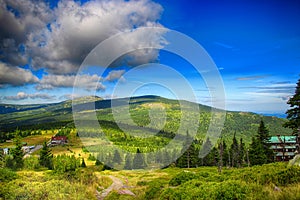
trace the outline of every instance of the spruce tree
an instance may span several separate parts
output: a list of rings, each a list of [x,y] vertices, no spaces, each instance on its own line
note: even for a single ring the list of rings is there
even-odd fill
[[[84,158],[82,158],[81,168],[82,166],[82,168],[86,168],[86,164]]]
[[[103,163],[98,159],[96,159],[95,165],[98,166],[103,165]]]
[[[129,155],[126,155],[125,159],[125,163],[124,168],[126,170],[132,170],[132,161],[131,154],[127,154]]]
[[[271,145],[269,142],[270,138],[269,131],[266,127],[263,121],[264,120],[261,120],[260,125],[258,129],[258,133],[257,138],[261,143],[262,145],[267,158],[266,163],[269,163],[273,161],[274,157],[273,151],[270,149]]]
[[[253,165],[259,165],[267,163],[267,157],[264,151],[263,145],[262,144],[257,138],[253,137],[252,139],[252,143],[250,144],[249,155],[250,164]]]
[[[252,142],[250,146],[249,155],[250,164],[253,165],[259,165],[269,163],[273,161],[273,152],[270,148],[269,138],[270,138],[268,129],[265,126],[263,120],[261,120],[258,130],[258,134],[252,140]]]
[[[236,138],[236,133],[234,133],[234,135],[231,146],[230,150],[231,160],[231,166],[234,167],[239,167],[239,145]]]
[[[133,164],[132,168],[135,169],[141,169],[145,167],[146,166],[143,154],[141,152],[139,149],[140,148],[138,148],[134,158],[133,160]]]
[[[53,156],[51,152],[51,151],[47,145],[46,140],[43,144],[43,146],[40,152],[40,156],[39,161],[40,165],[49,168],[47,169],[52,169],[52,164],[53,164],[52,162]]]
[[[300,134],[300,79],[299,79],[296,87],[295,94],[288,100],[287,104],[291,105],[290,106],[290,110],[289,108],[286,113],[287,115],[288,122],[284,123],[283,126],[292,129],[294,134]]]
[[[114,152],[113,160],[112,160],[115,165],[115,163],[120,164],[122,161],[122,159],[118,150],[116,149]]]
[[[16,140],[15,138],[15,143],[16,147],[15,148],[11,150],[11,154],[13,158],[13,168],[18,169],[22,168],[23,166],[23,158],[24,154],[22,148],[22,144],[19,136],[17,136]]]
[[[193,142],[186,150],[178,159],[176,163],[176,166],[182,168],[186,168],[197,167],[199,162],[198,163],[199,158],[198,157],[198,153],[195,147],[195,145]]]
[[[5,165],[5,161],[4,150],[2,149],[0,149],[0,168],[3,168]]]
[[[240,138],[239,153],[239,161],[240,167],[244,165],[245,161],[245,153],[246,155],[245,144],[243,143],[243,139],[241,138]]]
[[[222,140],[219,144],[219,157],[218,168],[218,172],[221,173],[222,172],[223,162],[223,157],[224,151],[223,147],[223,143]]]
[[[212,156],[211,152],[212,148],[212,144],[208,136],[207,139],[204,144],[203,143],[200,153],[199,151],[199,156],[202,160],[202,161],[201,165],[208,166],[210,166],[212,162],[213,157]]]
[[[223,166],[230,166],[230,164],[228,160],[229,160],[229,152],[225,141],[223,140],[222,144],[223,148],[223,157],[222,155],[223,159]]]

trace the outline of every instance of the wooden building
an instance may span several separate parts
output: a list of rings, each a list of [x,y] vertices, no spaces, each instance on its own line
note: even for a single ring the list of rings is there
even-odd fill
[[[299,138],[296,136],[286,136],[278,135],[276,136],[272,136],[269,141],[269,142],[271,145],[270,149],[271,148],[273,150],[274,154],[274,160],[277,161],[288,161],[294,158],[295,155],[298,154],[299,150]]]

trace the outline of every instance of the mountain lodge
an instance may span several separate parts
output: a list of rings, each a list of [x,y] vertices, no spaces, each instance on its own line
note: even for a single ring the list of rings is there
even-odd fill
[[[51,143],[49,144],[54,145],[62,145],[66,143],[67,143],[67,137],[65,136],[53,136],[51,139]]]
[[[276,136],[272,136],[269,141],[269,142],[271,145],[270,149],[271,148],[273,150],[274,154],[274,160],[277,161],[288,161],[294,158],[295,155],[299,153],[299,148],[300,140],[299,136],[286,136],[278,135]]]

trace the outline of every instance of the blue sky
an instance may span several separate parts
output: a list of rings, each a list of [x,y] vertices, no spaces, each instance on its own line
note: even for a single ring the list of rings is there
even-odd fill
[[[79,77],[80,89],[80,94],[73,94],[73,85],[78,68],[86,55],[99,43],[115,34],[145,26],[163,27],[181,32],[194,39],[204,48],[214,61],[223,79],[226,97],[226,109],[231,110],[267,113],[284,113],[288,107],[286,101],[294,93],[295,83],[299,78],[300,70],[300,3],[296,1],[278,1],[274,0],[266,1],[247,0],[241,1],[182,1],[160,0],[124,1],[120,0],[75,2],[71,1],[41,1],[37,3],[26,0],[17,1],[11,0],[5,0],[1,8],[0,24],[1,28],[0,35],[0,99],[2,103],[14,103],[19,104],[56,102],[83,95],[95,94],[107,98],[111,98],[134,95],[153,94],[174,98],[176,94],[171,89],[155,84],[151,84],[163,79],[168,80],[171,85],[180,89],[177,79],[168,70],[164,71],[153,66],[142,68],[134,68],[145,63],[156,62],[171,67],[184,77],[191,85],[198,102],[212,106],[212,100],[209,91],[213,88],[207,88],[204,81],[188,62],[179,57],[163,51],[151,51],[147,54],[141,50],[128,55],[129,59],[122,57],[102,74],[88,73]],[[133,93],[128,93],[124,90],[114,93],[116,85],[120,85],[124,88],[132,82],[142,82],[146,84]],[[125,44],[130,45],[138,45],[143,37],[133,37]],[[97,87],[97,93],[90,89]],[[188,94],[185,99],[192,100]]]

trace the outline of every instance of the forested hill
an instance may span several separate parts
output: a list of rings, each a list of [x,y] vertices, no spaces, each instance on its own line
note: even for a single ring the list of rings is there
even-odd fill
[[[72,105],[72,101],[63,101],[63,102],[51,104],[31,105],[16,105],[0,104],[0,128],[1,132],[10,131],[18,127],[19,129],[34,128],[38,128],[42,129],[46,128],[55,128],[61,126],[73,126]],[[114,104],[121,107],[130,104],[130,115],[139,126],[143,126],[149,124],[149,109],[157,104],[163,106],[166,110],[168,114],[166,126],[164,128],[166,132],[175,132],[180,122],[180,103],[176,100],[168,99],[156,96],[142,96],[138,97],[114,99]],[[282,134],[291,134],[291,130],[282,127],[282,125],[285,121],[285,119],[269,116],[264,116],[252,113],[244,112],[236,112],[228,111],[226,114],[226,121],[222,132],[224,136],[232,136],[235,131],[238,137],[243,137],[246,141],[250,141],[252,136],[257,132],[258,124],[262,118],[269,129],[271,135]],[[77,109],[84,111],[89,104],[95,102],[95,107],[99,121],[111,122],[115,121],[112,115],[111,106],[112,100],[105,100],[94,96],[92,97],[86,97],[75,100]],[[201,114],[199,133],[203,135],[207,129],[210,119],[211,108],[210,107],[198,104]]]

